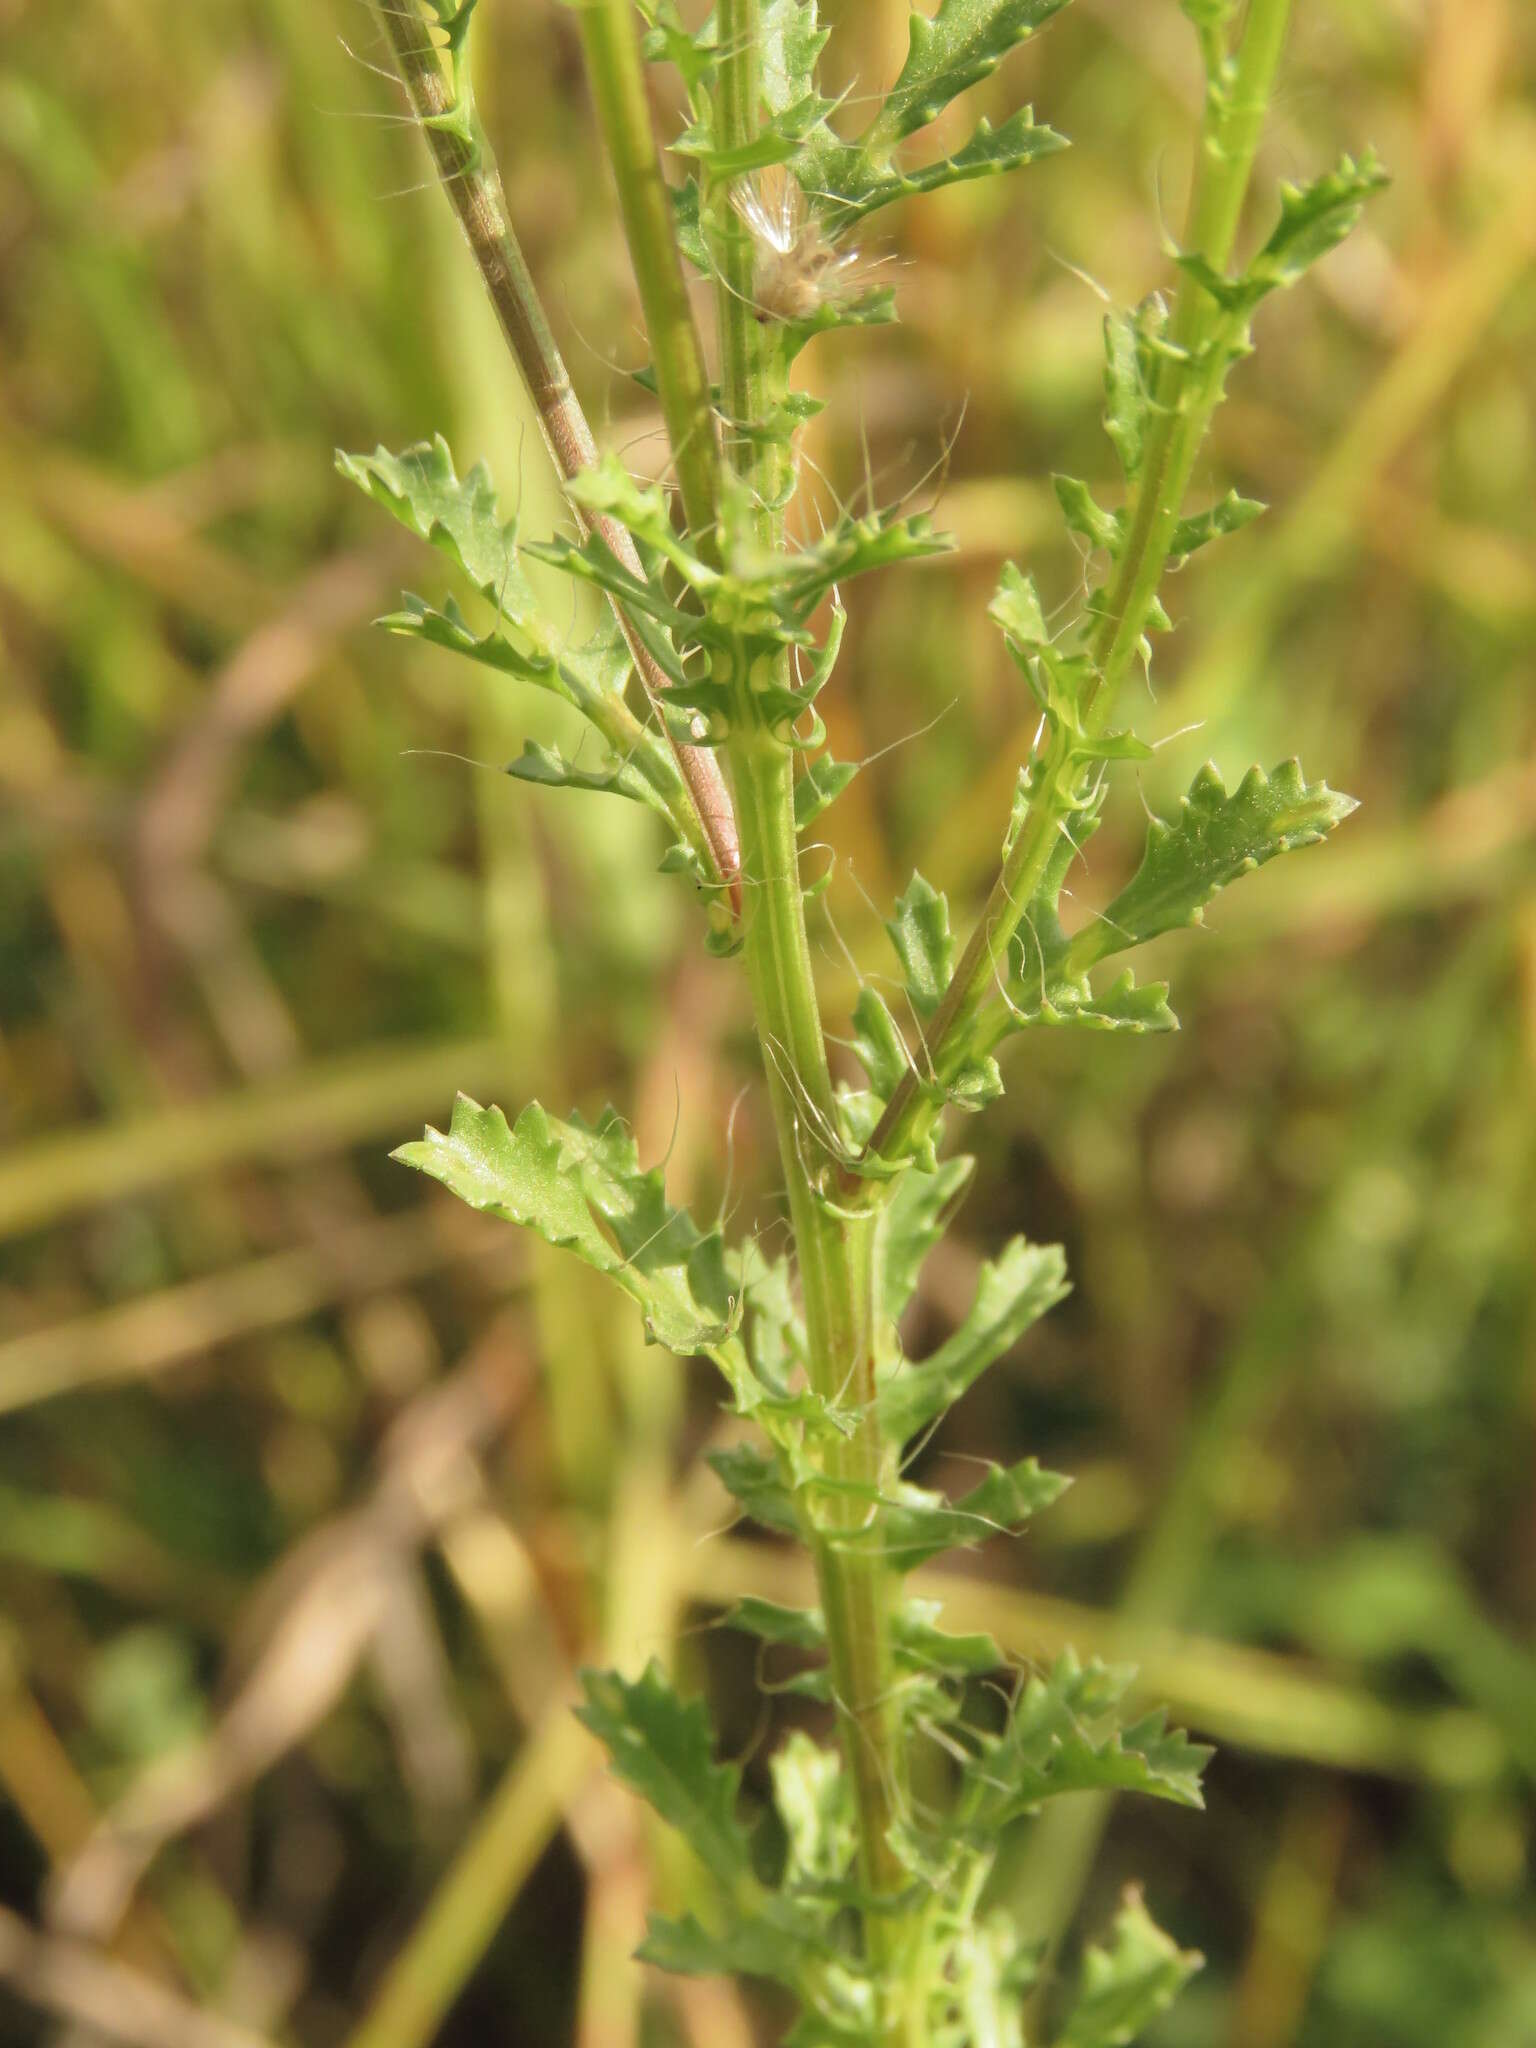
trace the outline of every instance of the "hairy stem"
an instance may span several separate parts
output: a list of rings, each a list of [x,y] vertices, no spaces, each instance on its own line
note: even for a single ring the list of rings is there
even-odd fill
[[[1154,421],[1128,508],[1128,532],[1110,583],[1095,602],[1087,643],[1096,679],[1085,722],[1091,734],[1102,734],[1142,640],[1192,471],[1221,392],[1225,361],[1211,344],[1225,315],[1194,278],[1186,276],[1178,292],[1171,334],[1150,408]],[[1063,834],[1069,834],[1089,776],[1071,769],[1065,735],[1058,733],[1037,769],[1037,796],[1007,855],[927,1034],[928,1053],[940,1082],[951,1080],[971,1048],[978,1015],[1003,976],[1009,947]],[[1238,53],[1208,97],[1190,213],[1188,248],[1222,271],[1230,260],[1288,22],[1290,0],[1251,0]],[[871,1155],[893,1162],[909,1156],[933,1128],[941,1111],[909,1069],[893,1093],[867,1148]]]
[[[827,1492],[803,1506],[826,1627],[840,1738],[855,1797],[863,1882],[875,1896],[895,1894],[906,1880],[889,1835],[905,1801],[906,1768],[892,1684],[890,1636],[891,1574],[867,1538],[886,1459],[874,1408],[878,1237],[876,1219],[842,1212],[827,1199],[836,1191],[836,1111],[805,923],[793,810],[792,752],[761,720],[743,652],[734,680],[737,705],[728,751],[742,840],[745,951],[796,1242],[808,1334],[810,1378],[817,1393],[858,1417],[852,1437],[834,1440],[823,1456]],[[758,430],[784,393],[784,350],[777,328],[754,315],[752,249],[723,189],[709,195],[720,276],[717,298],[726,459],[731,481],[722,546],[782,547],[784,453]],[[744,147],[758,131],[761,40],[756,0],[721,0],[719,124],[727,147]],[[895,1916],[873,1912],[866,1919],[866,1947],[882,1960],[896,1954]],[[772,658],[775,684],[788,681],[787,655]]]
[[[391,0],[377,9],[415,116],[426,135],[444,192],[451,201],[537,413],[546,445],[560,475],[568,481],[597,463],[598,449],[569,377],[510,220],[500,174],[476,112],[464,62],[464,42],[473,0],[461,0],[456,10],[432,0]],[[739,848],[729,795],[713,752],[673,743],[696,816],[687,821],[695,850],[729,891],[734,911],[740,912]],[[667,680],[640,641],[620,604],[613,605],[640,682],[659,721]],[[598,515],[591,525],[625,568],[643,578],[644,571],[629,533],[614,520]]]

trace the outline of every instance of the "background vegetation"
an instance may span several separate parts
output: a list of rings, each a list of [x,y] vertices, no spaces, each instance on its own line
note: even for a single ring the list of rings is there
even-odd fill
[[[8,0],[0,97],[0,1570],[0,2039],[415,2048],[418,2043],[744,2044],[773,2037],[774,2008],[630,1967],[652,1860],[566,1705],[576,1663],[665,1652],[714,1692],[728,1740],[761,1784],[764,1724],[743,1639],[709,1628],[729,1590],[786,1591],[787,1555],[738,1534],[696,1455],[716,1423],[709,1380],[646,1348],[592,1275],[476,1218],[384,1157],[463,1089],[508,1103],[634,1103],[642,1158],[668,1151],[675,1198],[772,1219],[772,1150],[737,973],[708,958],[642,815],[511,784],[495,770],[553,718],[532,693],[367,630],[402,581],[436,590],[440,571],[332,474],[330,451],[444,432],[544,528],[555,496],[499,341],[358,0],[103,0],[79,10]],[[916,1309],[931,1338],[969,1301],[967,1235],[1064,1237],[1077,1290],[947,1429],[932,1464],[1034,1451],[1079,1481],[1022,1545],[994,1548],[950,1611],[1036,1659],[1063,1642],[1140,1662],[1148,1691],[1219,1747],[1207,1816],[1077,1805],[1030,1831],[1001,1877],[1041,1932],[1101,1928],[1129,1871],[1208,1968],[1156,2037],[1168,2048],[1519,2048],[1535,2039],[1536,1201],[1536,110],[1536,22],[1512,0],[1304,4],[1263,166],[1269,180],[1374,142],[1396,182],[1306,290],[1272,301],[1219,421],[1207,471],[1275,510],[1186,571],[1147,731],[1177,735],[1143,774],[1149,803],[1169,803],[1207,754],[1229,771],[1292,751],[1364,806],[1326,852],[1277,865],[1174,940],[1183,1035],[1166,1040],[1034,1036],[980,1135],[979,1184]],[[1045,479],[1101,472],[1099,287],[1126,303],[1164,279],[1158,221],[1180,214],[1198,77],[1177,8],[1079,0],[961,114],[1027,97],[1076,144],[1017,183],[969,185],[881,219],[904,325],[841,343],[809,446],[831,502],[910,486],[961,537],[958,555],[867,587],[827,711],[838,757],[879,756],[828,816],[827,986],[882,964],[877,918],[914,863],[958,898],[983,885],[1032,720],[984,606],[1005,553],[1063,600],[1079,578]],[[484,0],[480,94],[519,223],[590,409],[637,470],[659,459],[624,259],[565,12]],[[833,51],[854,93],[900,61],[904,9],[846,5]],[[1094,842],[1089,887],[1107,892],[1136,856],[1122,812]]]

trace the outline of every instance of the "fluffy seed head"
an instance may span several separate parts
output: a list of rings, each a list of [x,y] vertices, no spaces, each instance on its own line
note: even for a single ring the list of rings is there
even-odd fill
[[[801,186],[785,168],[777,165],[734,184],[730,203],[750,234],[754,252],[753,307],[761,321],[793,322],[809,319],[824,305],[845,303],[861,294],[870,264],[859,247],[838,249],[809,210]]]

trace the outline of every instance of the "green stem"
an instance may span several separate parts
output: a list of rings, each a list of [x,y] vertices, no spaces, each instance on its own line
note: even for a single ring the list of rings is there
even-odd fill
[[[823,1456],[829,1488],[811,1504],[804,1520],[826,1624],[840,1739],[855,1798],[863,1882],[876,1897],[900,1892],[907,1878],[889,1838],[906,1800],[906,1768],[890,1646],[891,1574],[868,1539],[872,1495],[886,1476],[887,1457],[874,1409],[879,1250],[877,1218],[841,1212],[829,1199],[837,1187],[837,1116],[805,925],[794,820],[792,752],[760,719],[743,649],[733,679],[737,704],[727,748],[742,845],[744,948],[794,1232],[805,1311],[811,1383],[816,1392],[859,1417],[852,1437],[834,1440]],[[708,195],[721,279],[716,293],[726,460],[733,480],[728,506],[745,505],[746,535],[722,530],[723,553],[739,538],[757,547],[783,547],[784,452],[758,430],[781,398],[787,376],[778,330],[752,314],[752,250],[724,189]],[[761,45],[757,0],[721,0],[718,129],[728,148],[749,144],[759,127]],[[866,1920],[866,1947],[888,1982],[899,1976],[899,1934],[894,1914],[873,1913]],[[788,681],[787,657],[780,655],[770,681]],[[864,1533],[864,1548],[848,1542],[854,1529]]]
[[[1220,351],[1209,346],[1223,316],[1196,280],[1186,277],[1176,300],[1171,343],[1151,405],[1154,424],[1144,455],[1128,537],[1090,645],[1100,679],[1098,729],[1103,727],[1145,628],[1147,616],[1166,566],[1171,539],[1197,455],[1220,395],[1225,365]],[[1284,41],[1291,0],[1252,0],[1232,73],[1209,94],[1185,246],[1222,272],[1230,260]]]
[[[463,47],[474,0],[389,0],[377,10],[415,115],[428,141],[443,190],[453,206],[537,413],[551,459],[566,482],[597,463],[598,451],[510,221],[500,173],[475,109]],[[729,797],[712,751],[673,743],[696,816],[684,820],[693,849],[727,888],[739,913],[738,846]],[[639,639],[619,603],[613,608],[654,717],[666,728],[661,705],[668,682]],[[630,534],[613,519],[598,515],[591,525],[627,570],[643,578],[644,571]],[[444,51],[451,59],[452,75],[443,67]]]
[[[1225,315],[1197,281],[1187,275],[1179,289],[1168,349],[1148,407],[1153,422],[1130,503],[1128,532],[1108,588],[1095,606],[1086,646],[1097,678],[1084,722],[1090,735],[1102,734],[1144,634],[1193,468],[1221,392],[1227,358],[1216,344]],[[978,1015],[1003,976],[1010,943],[1081,800],[1088,774],[1070,763],[1066,736],[1058,730],[1037,770],[1037,796],[1004,862],[926,1036],[939,1081],[951,1080],[971,1048]],[[1190,215],[1188,247],[1221,271],[1230,260],[1286,30],[1291,0],[1251,0],[1239,51],[1213,83],[1208,97]],[[909,1156],[932,1130],[941,1112],[910,1069],[891,1096],[867,1150],[892,1163]]]
[[[595,105],[616,186],[624,228],[641,300],[656,382],[685,516],[690,531],[707,549],[712,547],[718,515],[718,457],[709,385],[676,239],[670,196],[662,172],[628,0],[585,0],[578,10]]]

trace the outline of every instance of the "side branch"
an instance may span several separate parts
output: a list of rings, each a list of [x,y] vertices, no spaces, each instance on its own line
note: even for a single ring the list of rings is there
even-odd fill
[[[1141,475],[1128,506],[1127,538],[1110,585],[1093,607],[1086,645],[1094,675],[1084,723],[1091,736],[1103,733],[1147,628],[1195,461],[1221,394],[1223,363],[1215,344],[1222,315],[1198,280],[1186,274],[1176,298],[1171,346],[1163,357],[1153,408],[1157,425],[1144,454]],[[1016,837],[929,1027],[928,1054],[940,1084],[952,1079],[970,1049],[977,1018],[1003,973],[1010,945],[1080,797],[1084,779],[1060,756],[1041,764],[1041,794]],[[1226,87],[1208,98],[1189,219],[1189,248],[1219,272],[1229,262],[1287,27],[1291,0],[1253,0]],[[910,1066],[893,1092],[864,1151],[893,1165],[908,1157],[936,1123],[939,1110]],[[868,1196],[869,1184],[845,1175],[846,1190]]]
[[[377,10],[414,113],[426,136],[443,189],[454,208],[535,408],[550,457],[566,482],[597,463],[598,451],[511,224],[500,174],[475,110],[463,66],[463,44],[474,0],[462,0],[453,14],[427,0],[395,0]],[[672,742],[699,820],[702,848],[740,915],[740,857],[734,811],[713,752]],[[664,728],[665,678],[617,601],[613,607],[642,686]],[[613,519],[595,514],[590,524],[625,569],[644,580],[644,569],[629,533]],[[445,52],[453,66],[452,79],[442,63]]]

